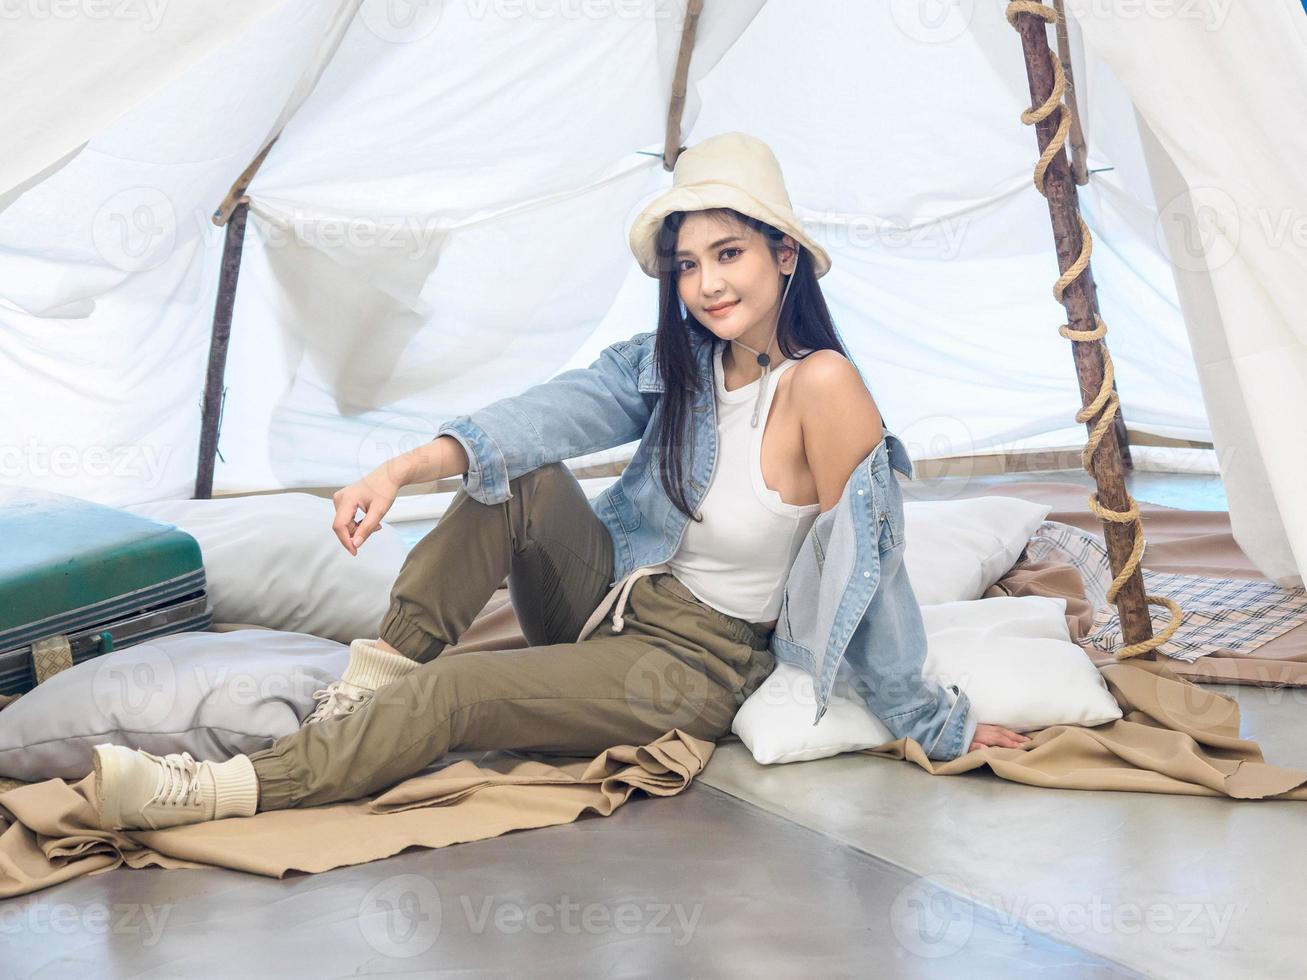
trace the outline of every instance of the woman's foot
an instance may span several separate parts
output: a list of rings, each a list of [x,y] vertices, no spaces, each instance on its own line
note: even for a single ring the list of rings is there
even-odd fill
[[[248,756],[238,755],[225,762],[198,762],[186,752],[156,756],[142,750],[107,743],[94,746],[93,756],[99,814],[102,828],[155,830],[235,816],[253,816],[257,809],[258,781]]]
[[[326,719],[353,713],[369,701],[378,689],[403,676],[418,666],[417,662],[406,657],[381,640],[356,639],[351,643],[349,664],[342,679],[314,692],[315,708],[301,723],[302,728]]]

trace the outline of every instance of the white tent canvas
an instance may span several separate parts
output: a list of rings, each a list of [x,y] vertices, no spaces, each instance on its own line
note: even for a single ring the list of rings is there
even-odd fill
[[[209,217],[242,169],[280,133],[248,191],[251,208],[233,318],[214,494],[342,485],[428,436],[439,422],[591,360],[604,345],[652,327],[655,293],[625,245],[633,214],[671,181],[659,158],[684,4],[678,0],[471,0],[411,6],[290,1],[209,9],[124,4],[102,17],[25,16],[7,21],[3,36],[9,141],[0,164],[0,406],[7,428],[0,478],[124,506],[193,493],[204,381],[224,232]],[[1080,446],[1085,436],[1069,345],[1056,332],[1065,315],[1048,289],[1057,274],[1045,203],[1031,184],[1034,136],[1017,118],[1030,102],[1019,41],[997,4],[746,2],[705,4],[691,63],[682,143],[733,129],[757,134],[777,152],[800,217],[835,260],[823,287],[840,332],[894,429],[917,460]],[[1240,546],[1279,584],[1299,584],[1307,553],[1304,461],[1293,432],[1307,409],[1303,319],[1307,266],[1304,130],[1284,96],[1307,82],[1307,26],[1296,1],[1131,4],[1068,0],[1074,71],[1093,173],[1080,202],[1095,238],[1094,267],[1124,415],[1131,432],[1213,445]],[[1194,453],[1137,450],[1140,466],[1193,467]]]

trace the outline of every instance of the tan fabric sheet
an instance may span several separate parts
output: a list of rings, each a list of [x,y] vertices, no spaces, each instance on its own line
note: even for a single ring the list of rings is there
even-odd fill
[[[1256,742],[1239,739],[1240,717],[1237,701],[1199,686],[1170,670],[1168,664],[1134,660],[1102,666],[1101,673],[1123,711],[1123,719],[1095,727],[1055,726],[1034,732],[1021,748],[985,748],[944,763],[930,761],[917,743],[904,739],[863,753],[911,761],[935,775],[954,775],[986,765],[1000,777],[1029,785],[1064,789],[1129,791],[1256,800],[1266,799],[1307,800],[1307,772],[1266,763]]]
[[[82,874],[102,873],[123,866],[177,868],[225,867],[279,878],[291,871],[316,872],[383,859],[413,846],[435,848],[498,836],[510,831],[569,823],[589,813],[607,816],[626,803],[636,789],[654,796],[672,796],[685,789],[710,759],[714,745],[675,730],[643,747],[612,747],[592,760],[551,763],[500,753],[480,766],[464,759],[400,783],[372,799],[304,809],[279,810],[151,832],[100,830],[94,803],[94,773],[73,784],[57,778],[0,792],[0,899],[35,891]]]
[[[1147,544],[1142,565],[1155,571],[1237,578],[1265,579],[1234,541],[1228,513],[1178,510],[1140,501],[1140,506]],[[1252,654],[1227,651],[1202,657],[1192,664],[1164,659],[1169,669],[1196,682],[1245,684],[1274,687],[1307,685],[1307,626],[1299,626],[1257,648]],[[1068,599],[1068,624],[1077,640],[1090,625],[1090,608],[1076,571],[1068,566],[1045,562],[1013,569],[987,595],[1056,595]],[[1007,495],[1048,504],[1054,508],[1047,519],[1073,525],[1101,536],[1101,522],[1086,508],[1087,490],[1075,484],[1023,480],[998,487],[975,488],[958,496]],[[1086,651],[1097,665],[1116,662],[1111,655],[1090,649]]]

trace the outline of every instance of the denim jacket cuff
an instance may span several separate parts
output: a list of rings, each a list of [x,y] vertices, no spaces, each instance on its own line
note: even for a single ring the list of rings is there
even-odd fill
[[[467,416],[460,416],[439,425],[434,438],[449,435],[458,441],[468,457],[468,469],[464,477],[463,489],[474,499],[488,505],[498,504],[511,498],[506,461],[498,446],[490,436]]]
[[[928,758],[937,761],[950,761],[966,753],[974,736],[978,721],[967,696],[957,685],[949,685],[943,689],[951,701],[951,707],[937,739],[926,751]]]

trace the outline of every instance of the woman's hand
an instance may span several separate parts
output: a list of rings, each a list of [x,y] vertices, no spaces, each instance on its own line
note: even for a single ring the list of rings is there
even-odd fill
[[[1029,740],[1028,736],[1014,732],[1002,726],[986,724],[977,724],[973,740],[968,751],[990,746],[1017,748]]]
[[[357,550],[380,524],[382,519],[393,503],[402,485],[387,475],[383,466],[359,481],[334,493],[332,498],[337,510],[332,529],[351,555],[357,555]],[[365,516],[361,522],[355,522],[358,509],[363,509]]]

